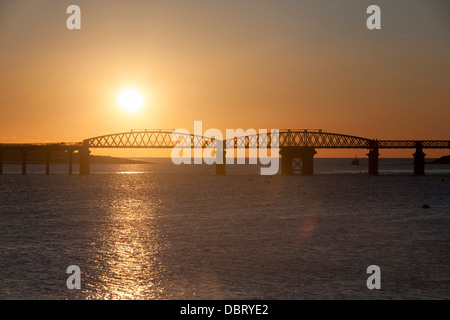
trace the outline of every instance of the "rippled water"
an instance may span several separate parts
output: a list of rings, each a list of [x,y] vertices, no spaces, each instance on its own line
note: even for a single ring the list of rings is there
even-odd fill
[[[213,166],[173,166],[167,158],[148,165],[93,165],[91,176],[66,175],[66,166],[54,165],[50,176],[44,175],[42,166],[30,166],[28,175],[20,175],[20,166],[6,166],[0,178],[0,299],[435,299],[450,299],[450,171],[448,166],[427,167],[428,175],[420,177],[411,175],[411,160],[381,160],[380,176],[368,176],[365,162],[356,167],[348,166],[348,159],[315,159],[316,176],[260,176],[256,166],[229,166],[227,176],[215,176]],[[82,290],[68,290],[66,269],[70,264],[81,267]],[[374,264],[381,268],[381,290],[370,290],[366,288],[367,267]],[[424,203],[429,204],[429,209],[421,208]]]

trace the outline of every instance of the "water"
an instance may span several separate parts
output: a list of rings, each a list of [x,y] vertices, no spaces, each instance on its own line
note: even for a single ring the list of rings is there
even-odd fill
[[[4,174],[0,176],[0,299],[352,299],[450,299],[450,167],[443,165],[426,167],[427,176],[413,176],[411,159],[380,159],[380,176],[368,176],[366,159],[360,160],[361,166],[349,166],[350,159],[315,159],[315,176],[259,176],[259,166],[227,166],[227,176],[215,176],[213,166],[175,166],[167,159],[152,159],[153,165],[91,165],[91,176],[67,175],[67,165],[51,165],[51,175],[46,177],[44,165],[28,166],[28,175],[21,175],[21,166],[4,165]],[[77,265],[81,268],[82,290],[69,290],[66,285],[68,265]],[[369,290],[366,286],[368,265],[378,265],[381,270],[381,290]],[[422,208],[422,204],[429,204],[429,209]]]

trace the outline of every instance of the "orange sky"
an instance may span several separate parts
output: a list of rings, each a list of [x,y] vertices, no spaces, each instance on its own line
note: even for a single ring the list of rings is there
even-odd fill
[[[193,131],[194,120],[203,120],[203,128],[244,128],[320,128],[326,131],[380,139],[450,139],[450,3],[439,0],[384,1],[339,0],[331,1],[206,0],[166,1],[46,1],[2,0],[0,6],[0,142],[35,142],[80,141],[86,138],[133,129],[185,128]],[[147,101],[140,111],[134,114],[124,112],[117,104],[116,97],[121,88],[132,86],[142,91]],[[371,4],[378,4],[382,10],[382,30],[369,31],[366,27],[366,8]],[[66,29],[66,8],[73,3],[79,5],[82,13],[82,30]],[[143,156],[171,154],[144,150],[95,150],[96,154]],[[330,157],[336,156],[353,157],[355,150],[319,150],[317,156]],[[380,156],[410,156],[414,150],[401,151],[382,151]],[[429,156],[448,154],[448,150],[426,151]],[[361,158],[366,151],[356,151]]]

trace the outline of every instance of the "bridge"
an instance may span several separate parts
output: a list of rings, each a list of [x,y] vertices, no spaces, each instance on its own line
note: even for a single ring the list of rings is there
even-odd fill
[[[326,132],[319,129],[284,129],[279,131],[277,139],[270,132],[264,135],[248,131],[231,139],[225,139],[222,143],[223,149],[251,149],[263,147],[278,146],[281,159],[281,174],[292,174],[299,168],[304,175],[313,175],[313,159],[317,149],[367,149],[369,162],[368,173],[372,175],[378,175],[378,158],[380,149],[414,149],[414,174],[423,175],[425,171],[425,154],[422,149],[450,149],[450,140],[381,140],[364,138],[350,135]],[[216,139],[176,131],[172,129],[160,129],[156,130],[133,130],[127,132],[104,135],[86,139],[82,142],[68,143],[14,144],[0,144],[0,174],[3,173],[3,151],[14,150],[22,152],[22,173],[26,174],[27,153],[31,151],[41,151],[45,153],[46,163],[46,173],[49,174],[51,152],[61,150],[68,152],[69,156],[69,174],[72,174],[72,161],[73,153],[78,153],[80,158],[80,165],[79,174],[86,175],[90,173],[90,149],[99,148],[143,148],[158,149],[173,148],[187,142],[187,147],[194,148],[218,147]],[[216,164],[216,174],[225,174],[225,160],[223,164]],[[302,166],[297,168],[299,162]],[[225,159],[225,151],[222,155]]]

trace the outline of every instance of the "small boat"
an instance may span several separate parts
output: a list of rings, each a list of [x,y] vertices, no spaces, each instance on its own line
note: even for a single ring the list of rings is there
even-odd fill
[[[354,165],[359,165],[359,161],[356,155],[354,156],[356,157],[352,160],[351,164]]]

